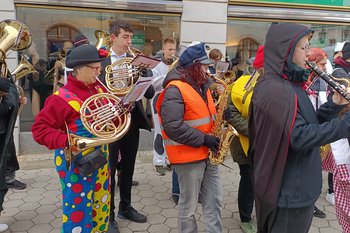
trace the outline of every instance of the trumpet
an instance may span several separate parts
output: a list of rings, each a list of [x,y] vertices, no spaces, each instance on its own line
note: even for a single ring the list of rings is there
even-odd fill
[[[349,93],[337,82],[334,80],[338,80],[338,79],[331,75],[323,71],[319,68],[317,67],[315,63],[307,61],[306,62],[306,63],[312,70],[313,71],[329,85],[334,89],[342,96],[348,101],[350,102],[350,93]]]

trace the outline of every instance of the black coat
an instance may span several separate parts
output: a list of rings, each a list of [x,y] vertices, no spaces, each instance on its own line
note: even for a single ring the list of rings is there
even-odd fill
[[[304,26],[288,23],[281,24],[272,24],[267,34],[266,38],[264,56],[265,54],[264,76],[259,79],[255,87],[250,108],[249,125],[249,140],[250,144],[248,156],[252,163],[253,173],[253,182],[256,206],[258,233],[269,232],[268,225],[268,220],[272,211],[278,207],[283,208],[299,208],[311,206],[315,203],[321,192],[322,180],[321,169],[320,146],[337,140],[348,135],[350,131],[350,113],[346,113],[343,119],[336,119],[320,124],[312,105],[306,93],[301,86],[305,76],[305,70],[293,66],[292,59],[295,47],[298,41],[311,31]],[[340,109],[334,106],[333,113]]]
[[[2,207],[4,200],[4,198],[8,190],[5,180],[5,170],[7,158],[7,152],[8,148],[13,132],[16,120],[17,119],[18,105],[11,109],[8,108],[4,102],[6,98],[13,98],[17,104],[19,100],[19,96],[15,85],[13,81],[10,88],[13,90],[11,96],[5,96],[0,104],[0,116],[3,126],[5,126],[6,132],[0,135],[0,212],[2,211]]]
[[[135,124],[138,128],[143,129],[147,129],[145,130],[151,131],[151,127],[150,123],[148,119],[141,100],[140,100],[135,103],[135,106],[131,113],[131,116],[132,124]],[[111,64],[111,58],[109,57],[102,62],[102,69],[100,77],[100,79],[105,85],[105,68],[106,66]],[[150,86],[146,92],[144,96],[145,98],[149,99],[153,98],[155,91],[153,87],[154,86]],[[146,74],[152,76],[151,72]],[[128,57],[130,56],[129,54]]]

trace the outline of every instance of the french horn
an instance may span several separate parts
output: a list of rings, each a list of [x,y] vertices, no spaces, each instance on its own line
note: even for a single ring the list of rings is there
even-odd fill
[[[100,93],[93,95],[84,101],[80,109],[80,118],[84,126],[95,138],[88,138],[69,133],[67,125],[68,142],[69,146],[65,151],[65,157],[67,164],[67,168],[76,157],[80,153],[93,147],[109,144],[118,140],[126,134],[131,124],[131,116],[129,107],[126,107],[121,104],[121,99],[111,93]],[[97,81],[104,86],[101,81],[97,77]]]
[[[133,87],[136,82],[140,76],[140,67],[131,64],[132,60],[139,54],[142,54],[142,52],[135,48],[129,48],[129,53],[134,57],[126,57],[119,60],[110,65],[106,66],[105,71],[106,74],[105,77],[106,84],[109,90],[114,94],[118,96],[125,96]]]

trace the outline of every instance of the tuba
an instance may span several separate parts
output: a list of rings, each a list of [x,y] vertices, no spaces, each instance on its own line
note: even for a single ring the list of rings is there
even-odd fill
[[[114,94],[118,96],[125,96],[133,87],[136,82],[140,76],[140,67],[131,65],[132,60],[138,55],[143,53],[135,48],[129,48],[129,53],[134,57],[126,57],[119,60],[110,65],[106,66],[105,71],[106,73],[105,78],[106,84],[109,90]]]
[[[21,22],[16,20],[8,19],[0,22],[0,76],[7,78],[8,76],[8,69],[6,61],[6,52],[9,50],[19,51],[28,48],[31,44],[32,40],[31,38],[31,34],[27,26]],[[23,73],[17,74],[24,68],[34,70],[30,64],[22,57],[20,64],[21,67],[17,67],[11,74],[17,76],[16,80],[24,76]],[[23,90],[24,89],[17,85],[17,87],[19,94],[22,98],[26,96]],[[20,114],[23,108],[23,105],[21,105],[18,110],[18,114]],[[2,97],[5,93],[1,93]]]
[[[11,73],[12,76],[14,76],[16,81],[17,81],[23,77],[31,73],[37,73],[37,72],[32,65],[28,61],[25,57],[21,55],[21,59],[19,64]]]
[[[226,124],[228,126],[225,126],[225,122],[222,118],[223,118],[223,112],[227,105],[228,93],[228,86],[225,81],[224,81],[219,78],[213,77],[215,81],[223,85],[225,89],[221,94],[219,100],[217,104],[217,113],[214,124],[215,125],[213,135],[221,139],[220,140],[219,146],[217,154],[210,150],[209,153],[209,159],[210,163],[214,165],[218,165],[223,163],[227,154],[229,147],[234,137],[234,136],[238,136],[238,132],[230,124]]]
[[[112,42],[111,42],[109,33],[102,30],[95,30],[94,34],[97,39],[97,42],[95,46],[97,49],[98,50],[104,46],[107,51],[111,51],[110,50],[112,46]]]

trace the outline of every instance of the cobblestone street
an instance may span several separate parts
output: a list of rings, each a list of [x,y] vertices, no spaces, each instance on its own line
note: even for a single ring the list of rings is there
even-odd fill
[[[17,174],[17,178],[28,185],[27,189],[20,191],[9,190],[8,194],[6,195],[3,215],[0,218],[0,223],[7,223],[11,229],[5,233],[12,232],[21,233],[25,232],[42,233],[54,232],[59,233],[61,224],[61,198],[60,187],[55,169],[53,167],[53,162],[50,158],[51,155],[46,155],[30,156],[28,155],[24,157],[20,156],[20,161],[22,168]],[[177,208],[171,198],[171,173],[169,172],[164,176],[159,176],[155,174],[151,161],[150,152],[142,152],[138,156],[138,158],[135,170],[134,180],[139,181],[140,185],[133,187],[132,194],[133,207],[148,216],[148,222],[143,224],[130,222],[129,220],[117,219],[122,233],[133,232],[156,232],[158,233],[177,232]],[[239,177],[239,173],[238,166],[232,162],[231,158],[227,158],[226,164],[234,169],[232,170],[222,166],[222,181],[224,193],[223,201],[222,220],[224,230],[223,232],[236,233],[242,232],[239,227],[239,218],[237,202],[237,193]],[[325,211],[327,217],[323,219],[314,218],[310,232],[315,233],[326,233],[341,232],[341,229],[336,218],[335,210],[325,199],[325,191],[327,187],[327,183],[326,174],[324,174],[324,182],[323,191],[321,196],[317,203],[318,208]],[[201,232],[206,232],[201,213],[200,203],[197,209],[197,215],[199,230]]]

